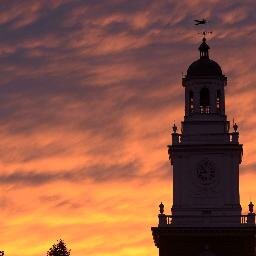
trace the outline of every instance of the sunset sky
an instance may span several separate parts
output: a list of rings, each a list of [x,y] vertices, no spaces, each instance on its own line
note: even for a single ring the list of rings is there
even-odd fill
[[[157,249],[153,243],[150,227],[157,225],[158,204],[162,201],[168,212],[172,205],[172,174],[166,147],[171,142],[170,129],[174,121],[179,127],[184,115],[184,90],[181,85],[182,72],[186,72],[188,66],[199,57],[198,48],[201,41],[201,27],[192,25],[195,18],[206,18],[211,21],[205,28],[214,33],[207,38],[210,49],[210,57],[219,63],[228,79],[226,90],[226,109],[229,120],[235,119],[239,126],[240,141],[244,146],[244,154],[240,172],[240,195],[244,214],[250,199],[256,203],[256,103],[256,2],[252,0],[210,0],[206,1],[192,0],[169,1],[165,0],[0,0],[0,246],[0,250],[5,250],[7,256],[44,256],[53,243],[62,237],[72,251],[72,256],[157,256]]]

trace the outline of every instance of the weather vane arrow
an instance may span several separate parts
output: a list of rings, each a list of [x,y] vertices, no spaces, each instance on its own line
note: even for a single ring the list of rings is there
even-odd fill
[[[194,20],[195,24],[193,25],[207,25],[205,24],[209,22],[209,20],[205,19],[196,19]],[[204,39],[206,36],[206,35],[211,34],[212,34],[212,31],[205,31],[207,30],[197,33],[203,36]]]
[[[204,31],[202,32],[198,32],[198,34],[203,35],[204,39],[206,36],[206,35],[214,33],[211,31]]]

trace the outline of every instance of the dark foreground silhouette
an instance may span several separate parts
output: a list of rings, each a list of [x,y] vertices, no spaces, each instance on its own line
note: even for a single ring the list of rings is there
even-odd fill
[[[61,238],[57,243],[58,244],[53,244],[51,248],[48,250],[47,255],[48,256],[70,256],[71,249],[67,249],[67,247],[65,243]]]
[[[67,247],[65,243],[61,238],[60,240],[58,240],[56,244],[53,244],[51,248],[47,251],[47,256],[70,256],[71,250],[67,248]],[[6,256],[6,255],[4,251],[0,251],[0,256]]]

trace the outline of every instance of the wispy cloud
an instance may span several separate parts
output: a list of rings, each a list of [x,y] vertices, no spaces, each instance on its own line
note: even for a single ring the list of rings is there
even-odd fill
[[[184,100],[181,77],[190,63],[198,58],[199,33],[202,29],[193,25],[193,20],[200,17],[209,19],[206,29],[214,32],[208,39],[211,49],[210,54],[222,67],[229,80],[226,93],[227,113],[230,119],[234,117],[238,121],[241,141],[244,145],[244,165],[241,169],[241,196],[243,206],[252,190],[252,181],[255,174],[254,153],[256,120],[254,116],[255,72],[256,61],[253,57],[256,27],[253,1],[229,1],[212,0],[207,2],[182,0],[178,1],[83,0],[13,1],[1,1],[0,14],[0,186],[1,217],[7,221],[0,226],[5,235],[0,237],[0,244],[12,256],[37,255],[50,248],[50,238],[54,241],[64,234],[70,242],[75,255],[153,255],[156,251],[150,238],[149,226],[155,223],[159,201],[165,201],[167,209],[171,207],[171,172],[166,145],[170,143],[170,125],[175,121],[177,125],[183,118]],[[111,228],[112,238],[120,241],[114,246],[108,246],[106,240]],[[130,224],[135,219],[141,235],[134,236]],[[122,224],[122,240],[119,232]],[[36,246],[28,249],[32,243]],[[16,251],[17,245],[21,251]]]

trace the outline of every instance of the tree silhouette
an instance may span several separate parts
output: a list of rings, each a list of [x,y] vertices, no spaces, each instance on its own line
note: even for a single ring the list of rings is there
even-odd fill
[[[68,250],[65,243],[62,239],[60,239],[57,244],[53,244],[53,246],[48,250],[47,255],[48,256],[70,256],[70,254],[71,250]]]

